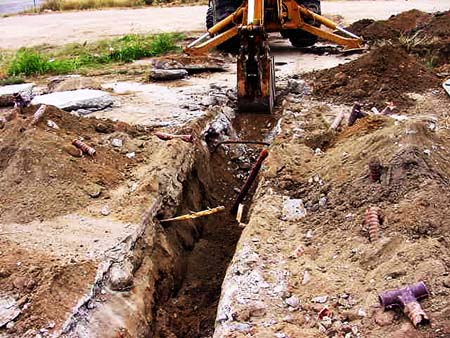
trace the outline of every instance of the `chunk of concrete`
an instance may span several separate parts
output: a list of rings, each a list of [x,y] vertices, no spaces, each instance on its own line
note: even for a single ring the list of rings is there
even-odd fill
[[[1,295],[0,296],[0,328],[4,326],[15,319],[17,317],[18,317],[21,312],[17,305],[17,302],[11,297],[3,294]]]
[[[114,101],[110,94],[104,91],[87,89],[79,89],[81,90],[66,91],[37,96],[30,102],[34,105],[42,104],[51,105],[67,111],[84,110],[91,112],[104,109],[112,105]]]
[[[158,81],[168,81],[181,79],[187,76],[188,72],[184,69],[154,69],[150,72],[149,76],[151,80]]]
[[[27,84],[10,85],[4,86],[0,86],[0,106],[5,106],[14,105],[14,101],[13,94],[18,93],[25,99],[26,99],[30,100],[32,96],[32,92],[34,85],[33,83],[25,83]]]
[[[86,77],[82,77],[78,75],[68,75],[62,76],[52,78],[48,84],[48,88],[50,92],[57,92],[70,91],[82,89],[101,89],[101,84],[96,80],[92,78]]]

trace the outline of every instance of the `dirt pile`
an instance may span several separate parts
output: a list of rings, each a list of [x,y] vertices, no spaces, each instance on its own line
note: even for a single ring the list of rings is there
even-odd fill
[[[128,152],[139,151],[138,143],[132,138],[141,134],[137,129],[126,124],[103,120],[81,118],[49,106],[40,121],[34,126],[30,126],[30,121],[37,107],[28,108],[0,130],[0,190],[9,193],[0,195],[0,221],[5,222],[29,222],[36,218],[40,219],[57,216],[87,206],[93,198],[107,197],[109,190],[116,186],[127,176],[129,171],[137,161],[138,157],[130,158],[124,155]],[[80,156],[79,150],[70,144],[75,139],[83,139],[86,144],[94,147],[97,151],[94,157],[87,155]],[[123,146],[114,148],[111,144],[113,138],[122,139]],[[50,128],[47,121],[53,121],[59,129]]]
[[[383,20],[377,21],[369,19],[363,19],[355,22],[348,27],[349,30],[363,37],[367,41],[372,42],[378,40],[392,40],[397,38],[401,35],[407,35],[415,31],[419,28],[429,24],[433,19],[433,15],[414,9],[390,17],[388,20]]]
[[[400,110],[410,106],[415,102],[405,94],[411,92],[423,92],[438,86],[438,79],[432,72],[401,48],[389,45],[385,45],[374,50],[352,62],[330,69],[313,73],[311,77],[311,84],[314,88],[313,95],[322,98],[329,98],[335,102],[351,104],[355,101],[359,101],[370,107],[374,106],[382,109],[387,101],[392,101]]]

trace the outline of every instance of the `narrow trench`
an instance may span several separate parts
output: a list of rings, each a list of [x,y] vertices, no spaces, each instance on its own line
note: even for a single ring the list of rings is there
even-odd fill
[[[225,212],[196,221],[202,223],[200,227],[201,233],[197,242],[191,250],[187,250],[181,262],[184,270],[182,281],[172,297],[158,305],[156,321],[155,337],[164,338],[203,338],[212,337],[214,330],[214,325],[217,308],[221,292],[221,286],[229,263],[233,256],[242,231],[241,227],[229,212],[239,189],[246,178],[252,164],[255,160],[263,146],[259,145],[230,145],[220,148],[210,154],[210,161],[207,167],[210,183],[208,187],[190,187],[189,190],[196,190],[196,194],[203,194],[202,208],[223,205],[227,208]],[[252,115],[238,115],[233,122],[233,128],[236,132],[237,137],[242,140],[257,140],[262,141],[274,127],[277,119],[275,115]],[[257,184],[254,184],[245,201],[247,211]],[[201,180],[196,178],[194,184],[198,184]],[[240,162],[246,159],[245,167]]]

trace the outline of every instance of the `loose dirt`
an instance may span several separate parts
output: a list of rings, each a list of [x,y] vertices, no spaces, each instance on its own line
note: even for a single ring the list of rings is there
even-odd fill
[[[37,126],[30,126],[30,122],[37,107],[28,108],[0,131],[0,168],[1,172],[0,189],[9,193],[0,195],[0,218],[2,222],[29,222],[35,219],[41,219],[58,216],[78,209],[89,204],[92,198],[106,198],[109,190],[115,187],[126,178],[132,168],[137,162],[137,158],[127,158],[123,153],[139,149],[132,138],[143,134],[134,127],[118,122],[77,117],[49,106]],[[74,139],[83,139],[85,143],[98,149],[97,153],[93,158],[85,154],[79,157],[79,151],[71,144]],[[114,137],[119,137],[125,140],[125,147],[114,149],[109,145]],[[53,129],[47,126],[48,119],[55,122],[60,129]]]
[[[374,106],[380,109],[384,107],[387,101],[392,101],[401,110],[411,106],[415,101],[405,94],[411,92],[421,92],[438,87],[439,83],[438,79],[434,73],[421,64],[399,46],[386,45],[375,49],[354,61],[329,70],[320,71],[312,74],[311,81],[313,88],[313,93],[316,97],[329,98],[334,102],[350,104],[355,101],[360,101],[370,108]]]

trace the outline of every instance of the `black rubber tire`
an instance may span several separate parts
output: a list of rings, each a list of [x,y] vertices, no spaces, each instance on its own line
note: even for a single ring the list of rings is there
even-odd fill
[[[207,10],[206,17],[206,28],[209,29],[214,25],[213,9],[210,5]]]
[[[211,27],[225,18],[229,15],[236,11],[242,3],[242,0],[210,0],[209,5],[206,16],[206,25],[207,29],[211,28]],[[239,40],[238,36],[236,36],[216,47],[221,50],[232,53],[237,53],[239,50]]]
[[[301,48],[311,46],[315,44],[318,40],[318,37],[305,31],[299,29],[297,30],[290,30],[282,33],[283,37],[286,34],[291,43],[294,47]],[[303,6],[317,14],[321,14],[321,9],[320,0],[297,0],[298,3]],[[306,20],[306,22],[316,27],[320,27],[320,23],[310,21]]]

